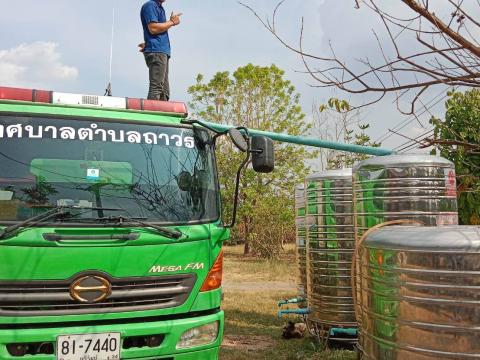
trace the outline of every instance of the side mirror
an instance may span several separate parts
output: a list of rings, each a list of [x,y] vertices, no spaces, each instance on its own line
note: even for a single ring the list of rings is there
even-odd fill
[[[270,138],[263,136],[255,136],[251,138],[251,148],[253,169],[257,172],[262,173],[271,173],[274,169],[275,158],[274,157],[274,146],[273,142]]]
[[[235,145],[240,151],[244,152],[248,151],[248,144],[241,132],[237,129],[236,128],[232,128],[228,130],[228,133],[232,141]]]

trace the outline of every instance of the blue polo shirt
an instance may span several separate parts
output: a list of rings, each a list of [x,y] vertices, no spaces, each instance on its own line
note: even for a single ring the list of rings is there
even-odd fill
[[[143,5],[141,9],[141,19],[143,27],[145,44],[146,44],[144,51],[146,53],[162,53],[167,54],[170,58],[171,52],[170,43],[168,31],[157,35],[152,35],[148,29],[148,24],[154,22],[159,23],[163,23],[167,21],[166,17],[165,10],[158,0],[150,0]]]

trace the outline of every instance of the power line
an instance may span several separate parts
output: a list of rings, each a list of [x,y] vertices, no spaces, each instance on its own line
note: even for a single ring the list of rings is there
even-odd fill
[[[408,147],[409,146],[413,143],[417,144],[422,140],[431,132],[434,130],[432,129],[430,129],[417,136],[414,138],[410,138],[401,134],[397,133],[399,135],[408,139],[410,139],[409,140],[402,144],[394,148],[394,150],[401,151],[404,147]]]
[[[422,115],[430,110],[444,99],[447,97],[446,92],[448,92],[450,88],[446,88],[427,102],[424,106],[420,114],[416,115],[411,115],[396,125],[393,130],[398,132],[417,119],[417,117]],[[394,135],[389,129],[388,131],[375,140],[375,142],[382,142]],[[440,95],[445,94],[441,98],[435,101]]]
[[[434,132],[434,128],[423,133],[415,138],[414,141],[406,142],[406,143],[399,146],[400,147],[394,148],[399,152],[404,152],[409,150],[413,148],[421,142],[421,140],[423,140],[427,138],[428,136]],[[418,140],[421,138],[421,139],[419,142]]]
[[[421,137],[426,135],[433,131],[433,128],[432,130],[428,130],[424,133],[422,135],[418,136],[410,141],[400,145],[395,148],[395,150],[399,151],[403,151],[406,149],[402,148],[400,149],[398,148],[407,145],[406,148],[412,147],[411,146],[411,145],[415,145],[419,142],[417,140]],[[394,134],[399,135],[399,130],[401,130],[414,120],[414,118],[407,123],[402,126],[397,130],[393,130],[389,129],[389,132],[391,132],[391,135],[386,138],[388,138]],[[447,96],[445,95],[429,107],[425,107],[424,111],[420,114],[418,115],[420,116],[431,109],[431,108],[435,106]],[[410,143],[413,143],[409,146]]]
[[[435,106],[437,105],[447,97],[447,95],[446,94],[432,104],[429,103],[431,103],[439,96],[443,93],[444,92],[442,92],[430,100],[427,104],[428,105],[424,105],[424,109],[417,115],[412,115],[397,125],[393,130],[397,131],[397,132],[401,130],[417,119],[417,118],[430,110]],[[390,130],[378,140],[375,141],[377,142],[382,142],[394,135]],[[426,106],[429,105],[428,107]]]
[[[420,143],[423,147],[426,144],[421,142],[424,141],[428,138],[429,135],[433,134],[434,129],[433,131],[433,129],[426,132],[425,132],[418,137],[417,137],[415,142],[411,142],[408,144],[406,144],[402,147],[397,150],[399,152],[405,152],[417,147],[420,148]]]
[[[412,139],[401,144],[395,147],[394,150],[398,150],[404,147],[404,146],[408,146],[413,140],[417,140],[420,138],[428,135],[434,131],[434,128],[432,128],[422,133],[413,139]]]

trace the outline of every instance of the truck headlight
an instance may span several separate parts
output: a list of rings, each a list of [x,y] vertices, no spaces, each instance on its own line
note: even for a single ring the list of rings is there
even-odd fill
[[[204,325],[185,331],[182,335],[176,347],[178,349],[184,349],[198,346],[207,345],[215,342],[218,336],[219,328],[219,322],[215,320],[215,322]]]

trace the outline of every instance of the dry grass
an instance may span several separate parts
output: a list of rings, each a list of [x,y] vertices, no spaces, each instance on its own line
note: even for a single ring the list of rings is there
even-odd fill
[[[225,297],[223,305],[226,315],[225,342],[222,347],[221,360],[252,360],[259,359],[292,360],[315,359],[350,360],[355,359],[355,353],[346,351],[320,351],[315,341],[310,338],[298,340],[283,340],[281,336],[282,328],[288,319],[278,319],[277,314],[278,309],[277,304],[279,299],[294,297],[296,293],[295,288],[296,269],[294,248],[290,245],[286,250],[284,257],[278,261],[267,261],[244,257],[241,246],[226,247],[224,271],[224,289]],[[298,318],[293,317],[288,320],[299,321]]]
[[[290,283],[293,287],[296,278],[295,255],[295,250],[293,245],[289,245],[285,247],[285,253],[281,260],[261,260],[255,257],[245,257],[243,254],[243,246],[233,246],[225,248],[225,281],[233,283],[236,282],[260,282],[280,281]]]

